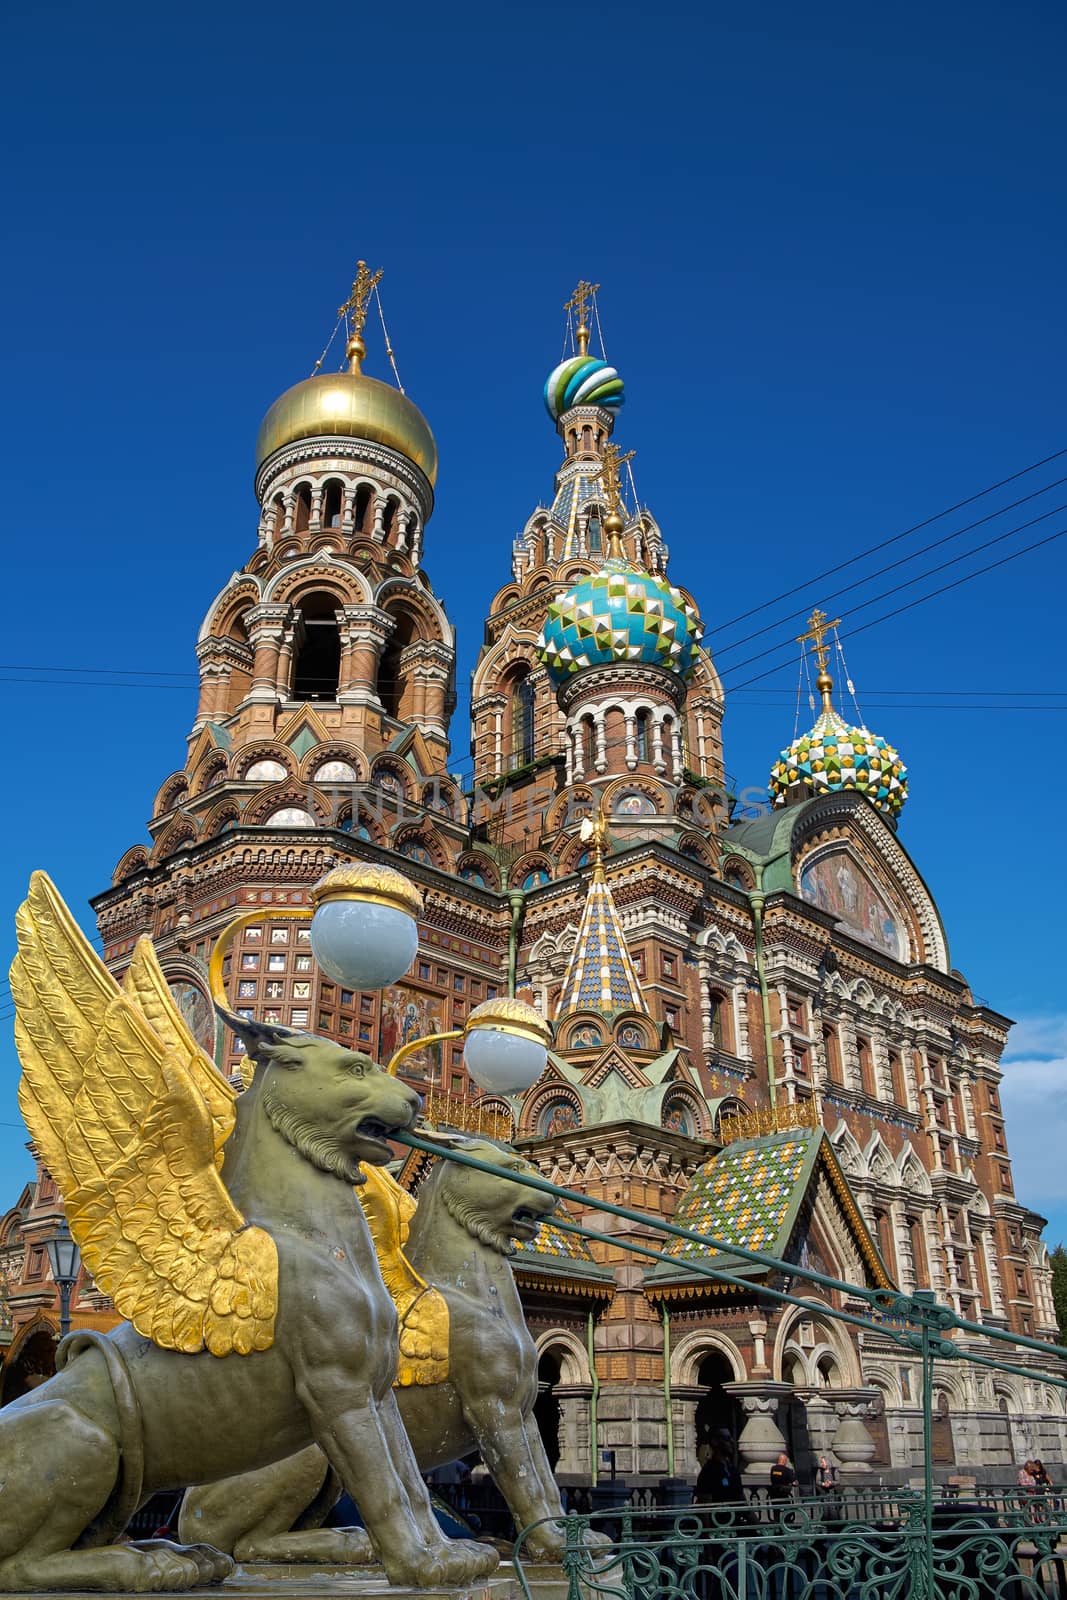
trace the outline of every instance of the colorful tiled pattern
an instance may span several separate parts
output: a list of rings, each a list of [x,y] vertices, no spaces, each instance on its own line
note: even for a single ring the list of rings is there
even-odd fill
[[[771,771],[769,794],[774,806],[784,806],[789,788],[799,782],[814,793],[831,793],[851,789],[863,793],[887,815],[898,816],[906,800],[908,789],[907,770],[895,748],[863,727],[850,727],[834,710],[823,711],[811,731],[785,749]]]
[[[672,1221],[701,1235],[755,1250],[770,1250],[787,1242],[778,1238],[790,1211],[798,1182],[807,1176],[809,1159],[822,1136],[822,1130],[816,1128],[728,1146],[695,1173]],[[666,1250],[669,1255],[698,1257],[705,1253],[694,1241],[674,1239]]]
[[[563,984],[557,1018],[578,1010],[596,1010],[610,1015],[623,1008],[647,1012],[639,981],[625,943],[612,895],[601,868],[594,871],[571,959]]]
[[[520,1261],[538,1257],[551,1257],[559,1260],[592,1262],[592,1257],[584,1240],[561,1229],[549,1218],[541,1223],[537,1237],[533,1240],[525,1243],[515,1252],[514,1260]]]
[[[595,405],[616,411],[624,402],[624,385],[619,373],[604,361],[587,355],[571,357],[553,369],[546,381],[544,392],[545,405],[553,422],[574,405]]]
[[[607,663],[634,661],[659,665],[688,678],[694,667],[698,645],[699,615],[678,589],[648,574],[621,566],[607,565],[552,601],[538,644],[539,656],[558,685],[583,668]]]

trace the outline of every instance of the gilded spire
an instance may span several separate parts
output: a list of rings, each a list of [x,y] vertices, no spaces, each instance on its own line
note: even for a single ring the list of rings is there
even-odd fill
[[[812,653],[816,658],[819,670],[815,685],[820,692],[823,713],[833,712],[832,695],[833,681],[827,670],[827,665],[830,649],[825,637],[840,624],[841,618],[828,620],[826,612],[816,607],[809,619],[809,630],[796,638],[798,643],[804,644],[810,641],[812,645]]]
[[[579,1010],[594,1010],[610,1015],[622,1010],[647,1011],[637,974],[629,955],[603,864],[607,838],[607,824],[601,812],[595,820],[587,818],[582,824],[581,837],[590,844],[593,863],[593,873],[574,948],[562,988],[557,1017]]]
[[[575,335],[579,356],[587,356],[590,336],[590,329],[586,320],[587,307],[601,285],[580,280],[572,296],[564,305],[564,310],[574,313],[577,320]]]
[[[362,361],[366,354],[366,347],[362,337],[370,297],[383,275],[382,268],[371,274],[365,261],[361,260],[357,264],[357,272],[348,299],[338,308],[338,317],[349,315],[350,334],[346,352],[349,361],[349,371],[354,374],[360,374]]]
[[[625,525],[620,509],[622,502],[620,477],[621,467],[634,458],[634,450],[622,454],[612,440],[604,445],[601,455],[602,465],[600,476],[609,510],[603,526],[608,538],[607,556],[609,560],[625,560],[625,552],[622,545],[622,535]]]

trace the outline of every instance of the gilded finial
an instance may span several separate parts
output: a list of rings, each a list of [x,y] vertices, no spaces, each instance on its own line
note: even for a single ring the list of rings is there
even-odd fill
[[[623,455],[613,441],[605,444],[601,453],[602,465],[600,476],[609,510],[603,526],[608,538],[607,559],[625,560],[625,552],[622,546],[622,535],[625,525],[620,509],[622,502],[622,495],[620,477],[622,467],[634,457],[633,449]]]
[[[575,313],[577,321],[575,336],[579,355],[586,356],[588,352],[590,329],[586,321],[586,307],[601,285],[580,280],[572,296],[564,305],[564,310]]]
[[[832,697],[833,681],[827,670],[827,665],[830,649],[825,637],[840,624],[841,618],[828,620],[826,612],[816,607],[809,619],[809,630],[796,638],[798,643],[804,644],[811,641],[819,670],[815,684],[821,695],[823,712],[832,711]]]
[[[346,350],[350,372],[360,374],[362,361],[366,353],[366,347],[362,335],[365,324],[370,296],[383,276],[383,268],[371,274],[365,261],[361,260],[357,264],[357,272],[348,299],[338,308],[338,318],[348,315],[350,322],[350,336]]]
[[[604,881],[605,875],[603,862],[606,852],[608,825],[601,806],[599,807],[595,818],[587,817],[583,819],[579,833],[581,841],[589,844],[594,870],[594,881]]]

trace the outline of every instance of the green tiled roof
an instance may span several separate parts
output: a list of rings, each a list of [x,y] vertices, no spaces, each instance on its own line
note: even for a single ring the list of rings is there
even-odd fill
[[[872,1279],[884,1287],[890,1282],[823,1128],[792,1128],[749,1140],[733,1142],[706,1162],[693,1176],[672,1221],[708,1239],[784,1258],[817,1167],[824,1166]],[[725,1269],[742,1274],[761,1274],[765,1269],[754,1263],[731,1260],[725,1248],[709,1249],[693,1240],[673,1239],[664,1252],[682,1261],[718,1261]],[[678,1281],[684,1270],[661,1262],[650,1275],[651,1279]]]

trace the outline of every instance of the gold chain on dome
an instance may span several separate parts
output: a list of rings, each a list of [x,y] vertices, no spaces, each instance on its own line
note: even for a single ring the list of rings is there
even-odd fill
[[[791,1103],[783,1103],[749,1112],[730,1114],[719,1119],[719,1135],[724,1145],[793,1128],[813,1128],[820,1125],[814,1100],[806,1099]]]
[[[366,354],[366,347],[362,336],[371,295],[382,277],[384,269],[380,268],[374,273],[370,272],[365,261],[361,260],[357,262],[357,272],[348,298],[338,309],[338,317],[349,317],[351,331],[346,351],[349,362],[349,370],[354,374],[360,374],[362,361]]]

